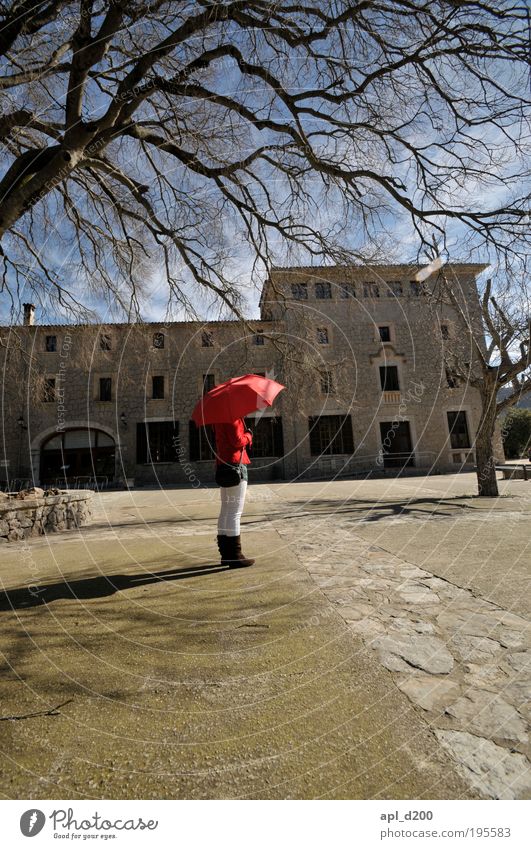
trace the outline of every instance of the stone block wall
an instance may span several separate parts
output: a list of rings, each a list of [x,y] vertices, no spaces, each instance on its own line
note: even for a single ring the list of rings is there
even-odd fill
[[[0,544],[11,541],[19,541],[26,538],[78,528],[88,522],[92,514],[92,492],[88,491],[67,492],[36,490],[10,495],[0,494]]]

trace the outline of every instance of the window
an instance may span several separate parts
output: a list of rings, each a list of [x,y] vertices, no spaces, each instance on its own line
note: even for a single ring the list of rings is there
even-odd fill
[[[215,439],[214,428],[210,426],[203,426],[198,428],[193,421],[189,421],[189,457],[191,461],[212,461],[215,457]]]
[[[203,394],[205,394],[215,387],[215,376],[212,372],[207,374],[203,374]]]
[[[448,325],[445,324],[441,324],[441,337],[446,340],[450,338],[449,329]]]
[[[314,456],[340,454],[352,454],[354,449],[351,416],[331,416],[309,417],[310,452]]]
[[[107,334],[100,334],[99,338],[100,350],[107,351],[111,350],[111,337]]]
[[[453,411],[447,413],[449,431],[451,448],[456,449],[470,448],[470,441],[467,422],[466,412],[462,411]]]
[[[258,420],[249,420],[253,433],[253,443],[250,451],[253,458],[272,457],[278,457],[282,456],[284,452],[283,439],[283,430],[281,417],[265,416]]]
[[[403,295],[403,286],[401,281],[390,281],[387,283],[388,291],[388,297],[399,297]]]
[[[291,289],[292,297],[297,300],[308,300],[308,288],[306,283],[291,283]]]
[[[109,377],[103,377],[99,379],[99,401],[104,402],[110,402],[112,399],[112,379]]]
[[[348,283],[340,284],[340,298],[346,299],[350,297],[356,298],[356,292],[354,284]]]
[[[179,423],[174,421],[163,421],[159,422],[137,422],[137,463],[177,462],[177,454],[179,430]]]
[[[381,342],[391,342],[390,328],[389,326],[379,326],[378,329]]]
[[[459,383],[457,377],[453,374],[449,368],[445,369],[446,376],[446,380],[448,388],[452,388],[453,389],[458,387]]]
[[[45,338],[45,352],[57,352],[57,337],[54,335],[47,335]]]
[[[423,291],[423,283],[416,281],[410,281],[410,296],[417,297],[421,295]]]
[[[377,283],[371,282],[364,282],[363,285],[363,291],[364,297],[375,298],[380,298],[379,286]]]
[[[164,376],[152,376],[152,399],[164,399],[165,395]]]
[[[331,286],[330,282],[324,281],[318,281],[315,285],[315,295],[316,299],[331,299]]]
[[[317,328],[317,340],[318,344],[329,344],[329,338],[328,329],[324,327],[319,327],[321,328]]]
[[[399,385],[398,370],[397,366],[382,366],[379,368],[380,376],[380,382],[382,391],[399,391]]]
[[[264,341],[263,331],[258,331],[254,337],[253,338],[253,344],[259,346],[263,346],[265,339]]]
[[[155,332],[153,335],[153,341],[152,343],[154,348],[159,349],[163,349],[165,344],[165,337],[164,333],[160,332]]]
[[[48,403],[56,401],[56,378],[45,378],[43,386],[43,402]]]
[[[322,372],[320,377],[321,393],[327,395],[333,392],[333,374],[329,371]]]
[[[213,347],[214,344],[212,332],[208,331],[203,331],[201,337],[201,341],[202,347]]]

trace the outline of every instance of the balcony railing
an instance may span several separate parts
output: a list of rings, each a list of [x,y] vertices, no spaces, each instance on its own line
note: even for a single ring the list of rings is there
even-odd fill
[[[401,394],[398,390],[396,391],[383,391],[382,396],[383,394],[383,404],[400,404],[401,400]]]

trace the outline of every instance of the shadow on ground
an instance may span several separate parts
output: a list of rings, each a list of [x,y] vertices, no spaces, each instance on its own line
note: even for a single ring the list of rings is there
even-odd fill
[[[62,599],[92,599],[110,596],[117,592],[136,588],[148,584],[193,578],[218,572],[229,571],[229,566],[207,565],[199,567],[190,567],[177,570],[173,569],[161,572],[138,573],[131,575],[98,575],[94,577],[69,581],[63,581],[51,584],[35,585],[7,590],[0,592],[0,612],[31,608],[46,604]]]

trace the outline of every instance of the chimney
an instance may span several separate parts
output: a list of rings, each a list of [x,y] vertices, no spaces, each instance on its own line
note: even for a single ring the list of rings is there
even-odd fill
[[[26,326],[33,326],[35,319],[35,305],[28,303],[24,303],[23,306],[24,313],[23,314],[23,324]]]

